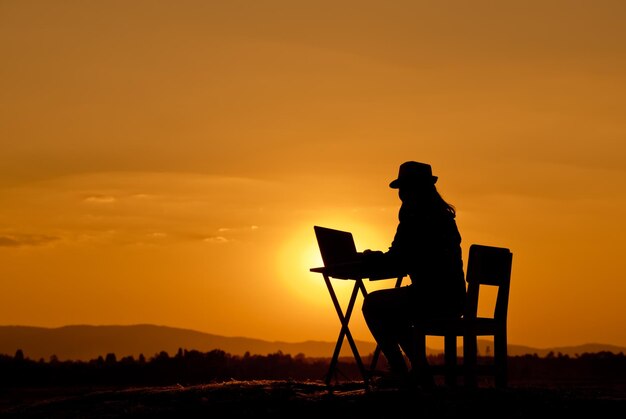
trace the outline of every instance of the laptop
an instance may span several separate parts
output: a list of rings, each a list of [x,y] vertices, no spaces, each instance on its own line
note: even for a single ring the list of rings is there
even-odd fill
[[[324,268],[312,268],[311,272],[327,272],[333,277],[343,279],[368,278],[371,280],[375,280],[391,278],[400,278],[408,274],[396,267],[383,264],[376,264],[372,265],[363,259],[363,253],[357,252],[356,246],[352,233],[340,230],[319,226],[313,226],[324,265]]]
[[[320,226],[314,226],[315,233],[323,262],[326,267],[355,262],[359,261],[358,254],[352,233]]]

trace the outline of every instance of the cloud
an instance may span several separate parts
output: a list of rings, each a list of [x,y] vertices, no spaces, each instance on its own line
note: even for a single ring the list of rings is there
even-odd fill
[[[84,202],[90,203],[103,204],[107,204],[116,202],[116,198],[112,196],[104,195],[92,195],[94,196],[85,197]]]
[[[217,229],[218,232],[233,232],[237,233],[238,232],[242,232],[253,231],[259,229],[259,226],[255,225],[250,225],[252,226],[240,227],[236,228],[226,227],[222,227]]]
[[[12,234],[10,235],[0,235],[0,247],[10,247],[33,246],[39,246],[47,244],[60,239],[58,237],[43,235],[21,234]]]
[[[138,199],[149,199],[157,197],[155,196],[157,195],[142,193],[137,193],[139,194],[135,194],[131,195],[131,198]]]
[[[148,234],[148,237],[155,238],[163,238],[168,237],[168,235],[167,233],[159,232],[153,232]]]
[[[227,237],[219,236],[211,236],[203,238],[203,241],[209,243],[215,243],[220,244],[229,242],[232,241],[226,238]]]
[[[259,226],[255,225],[248,226],[231,228],[233,227],[221,227],[217,229],[217,233],[222,233],[222,234],[210,236],[205,237],[201,240],[207,243],[214,243],[219,244],[233,242],[237,241],[236,239],[227,237],[221,235],[225,233],[236,236],[239,234],[254,231],[259,229]]]

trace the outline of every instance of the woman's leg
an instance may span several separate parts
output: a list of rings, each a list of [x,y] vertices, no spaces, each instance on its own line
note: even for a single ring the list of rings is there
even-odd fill
[[[404,375],[409,372],[399,345],[402,338],[410,328],[411,322],[411,302],[408,287],[395,288],[373,291],[365,297],[362,309],[366,323],[374,338],[378,344],[388,363],[391,372],[400,375]]]
[[[411,374],[414,384],[418,385],[424,388],[431,388],[435,386],[434,377],[427,358],[426,347],[426,337],[419,329],[419,322],[416,322],[410,332],[400,340],[400,345],[406,353],[411,365]]]

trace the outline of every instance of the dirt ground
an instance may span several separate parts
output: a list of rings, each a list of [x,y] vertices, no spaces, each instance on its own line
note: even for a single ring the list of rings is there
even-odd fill
[[[474,390],[462,387],[450,388],[440,385],[431,390],[364,389],[361,382],[344,382],[329,389],[323,382],[309,381],[258,380],[254,381],[231,381],[189,386],[180,386],[96,389],[92,388],[12,389],[0,390],[0,418],[192,418],[221,416],[250,418],[255,417],[323,418],[327,415],[353,417],[397,417],[444,418],[467,416],[486,418],[533,418],[567,414],[605,416],[626,410],[626,388],[623,384],[591,383],[516,383],[503,390],[484,385]]]

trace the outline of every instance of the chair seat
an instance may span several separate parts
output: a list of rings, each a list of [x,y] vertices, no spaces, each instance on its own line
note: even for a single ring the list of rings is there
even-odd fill
[[[505,330],[506,325],[492,318],[477,317],[471,320],[464,318],[444,318],[432,319],[421,322],[418,326],[424,332],[428,335],[439,336],[453,335],[462,336],[469,332],[478,335],[493,335],[495,331],[501,330]]]

